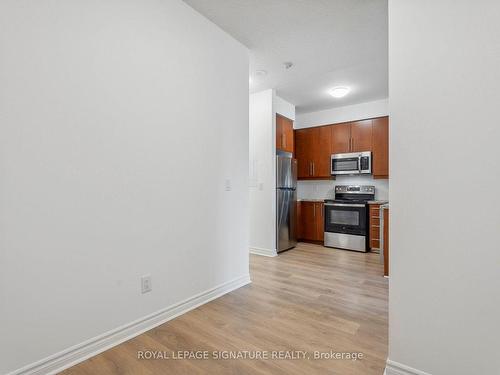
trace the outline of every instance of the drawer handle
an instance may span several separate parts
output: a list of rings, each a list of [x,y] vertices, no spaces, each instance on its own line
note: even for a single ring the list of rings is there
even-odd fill
[[[381,227],[378,225],[372,225],[372,227],[379,228]]]

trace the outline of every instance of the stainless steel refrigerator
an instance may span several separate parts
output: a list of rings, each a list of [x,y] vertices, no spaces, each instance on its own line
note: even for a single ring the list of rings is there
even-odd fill
[[[277,217],[277,250],[278,252],[293,248],[297,245],[296,222],[296,211],[297,195],[296,191],[297,181],[297,162],[291,153],[277,151],[277,161],[276,174],[277,178],[276,187]]]

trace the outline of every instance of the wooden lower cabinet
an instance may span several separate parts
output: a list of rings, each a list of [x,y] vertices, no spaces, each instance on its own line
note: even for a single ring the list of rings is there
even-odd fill
[[[380,250],[380,204],[370,204],[369,207],[369,246],[370,250]]]
[[[383,210],[384,230],[383,237],[384,235],[383,247],[382,252],[383,250],[384,260],[384,276],[389,276],[389,208],[387,208]]]
[[[299,207],[297,211],[298,213],[298,229],[297,231],[299,240],[322,242],[324,239],[324,207],[323,202],[309,201],[300,201],[298,203]]]
[[[378,250],[383,253],[384,265],[384,275],[388,277],[389,271],[389,208],[381,209],[379,204],[369,204],[369,246],[370,250]],[[383,220],[383,241],[381,241],[380,224],[382,218]],[[383,243],[383,248],[381,248],[381,243]]]
[[[317,231],[317,235],[318,241],[324,242],[324,204],[323,202],[319,202],[315,204],[317,205],[316,211],[318,215],[318,219],[316,221]]]

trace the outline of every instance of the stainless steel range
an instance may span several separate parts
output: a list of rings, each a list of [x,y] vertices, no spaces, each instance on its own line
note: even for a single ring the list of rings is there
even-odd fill
[[[339,185],[335,187],[335,200],[325,200],[325,227],[324,242],[325,246],[344,249],[366,252],[368,248],[368,209],[367,202],[374,199],[375,195],[375,186],[346,185]]]

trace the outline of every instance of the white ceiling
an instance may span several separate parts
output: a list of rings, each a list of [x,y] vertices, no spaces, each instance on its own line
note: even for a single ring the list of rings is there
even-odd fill
[[[319,110],[364,102],[388,97],[388,51],[387,0],[183,0],[249,48],[251,52],[250,66],[251,92],[256,92],[264,89],[275,88],[279,96],[296,105],[299,113]],[[329,88],[340,85],[349,86],[352,91],[343,99],[333,99],[327,92]],[[295,65],[287,71],[284,67],[283,62],[292,61]],[[256,70],[267,70],[267,75],[263,77],[255,75]]]

